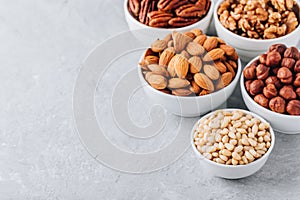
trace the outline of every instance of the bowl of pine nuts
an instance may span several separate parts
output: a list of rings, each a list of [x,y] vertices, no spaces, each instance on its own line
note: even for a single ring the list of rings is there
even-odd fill
[[[249,111],[238,109],[222,109],[210,113],[202,117],[195,125],[192,130],[192,148],[209,174],[219,177],[229,179],[237,179],[246,177],[251,175],[258,171],[266,162],[275,144],[275,137],[273,129],[265,119]]]

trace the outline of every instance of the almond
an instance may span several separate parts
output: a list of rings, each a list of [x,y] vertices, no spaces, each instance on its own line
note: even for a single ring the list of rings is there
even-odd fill
[[[192,38],[189,37],[176,31],[173,31],[172,33],[173,43],[175,50],[177,53],[181,52],[186,46],[188,43],[192,41]]]
[[[172,88],[176,89],[186,87],[190,85],[190,82],[188,80],[179,78],[171,78],[168,83],[168,88]]]
[[[233,67],[231,66],[232,65],[227,62],[225,60],[224,63],[226,66],[229,72],[231,72],[234,77],[235,75],[235,71]]]
[[[189,90],[185,89],[174,89],[176,90],[172,90],[172,94],[178,96],[188,96],[192,94],[193,93]]]
[[[175,60],[174,58],[173,60],[174,56],[170,61],[168,65],[167,70],[170,76],[171,77],[175,77],[176,76],[175,65]]]
[[[228,60],[228,63],[235,69],[237,69],[237,63],[236,62],[232,60]]]
[[[167,34],[163,40],[167,42],[168,43],[171,39],[172,41],[172,34]]]
[[[216,69],[217,68],[220,73],[225,73],[227,70],[226,65],[225,67],[225,63],[224,65],[221,61],[216,61],[215,64]]]
[[[190,64],[190,72],[194,74],[200,72],[200,71],[202,68],[202,62],[201,58],[197,56],[195,56],[191,57],[188,61]]]
[[[216,48],[218,44],[218,40],[217,37],[210,37],[206,39],[203,45],[203,46],[207,52],[211,51],[211,50]]]
[[[198,36],[194,39],[194,43],[195,42],[203,46],[204,42],[206,41],[207,37],[206,35],[200,35]]]
[[[223,74],[222,73],[221,80],[222,84],[225,88],[228,84],[229,85],[233,78],[233,74],[231,72],[227,72]]]
[[[157,64],[159,60],[160,59],[156,56],[146,56],[144,60],[145,64],[149,65],[150,64]]]
[[[203,32],[199,29],[194,29],[189,32],[195,33],[193,34],[196,36],[198,36],[203,34]]]
[[[152,65],[148,65],[148,68],[155,74],[161,75],[165,77],[168,77],[169,75],[165,67],[155,64],[150,64]]]
[[[192,32],[186,32],[183,34],[193,39],[197,36]]]
[[[223,56],[225,52],[221,49],[219,48],[215,48],[217,49],[214,49],[210,51],[203,57],[203,61],[207,62],[208,61],[212,61],[217,60],[223,57]]]
[[[237,61],[239,57],[236,51],[230,56],[230,60],[231,59],[235,61]]]
[[[194,56],[198,56],[204,53],[205,51],[205,49],[199,44],[195,42],[191,42],[187,45],[186,49],[189,54]]]
[[[175,55],[175,51],[173,47],[168,47],[170,48],[165,49],[160,56],[159,61],[159,65],[164,66],[168,66],[168,65],[170,61],[174,56]]]
[[[232,47],[228,45],[222,44],[221,43],[220,47],[225,53],[225,54],[229,56],[233,55],[233,54],[235,51],[236,50]]]
[[[187,58],[186,58],[182,55],[178,54],[174,56],[171,60],[169,64],[170,65],[168,66],[173,65],[174,68],[176,73],[179,78],[185,78],[187,74],[189,68],[189,64]]]
[[[201,88],[194,82],[196,81],[192,81],[191,84],[190,91],[191,91],[196,94],[199,94],[201,90]]]
[[[167,85],[167,81],[166,78],[160,75],[154,74],[150,74],[146,77],[148,78],[146,79],[151,86],[156,89],[165,89]]]
[[[151,44],[151,50],[154,52],[160,52],[164,50],[167,46],[167,42],[164,40],[156,40],[155,42]]]
[[[206,90],[210,91],[214,91],[214,86],[213,82],[204,74],[202,73],[198,73],[194,75],[194,79],[197,84],[197,85]]]
[[[212,65],[204,65],[204,66],[203,70],[206,75],[212,80],[217,80],[219,78],[220,74],[216,67],[215,67]]]
[[[185,58],[189,59],[190,57],[190,55],[187,51],[183,50],[180,54],[184,56]]]
[[[199,97],[200,96],[206,95],[210,93],[208,90],[203,90],[199,93]]]

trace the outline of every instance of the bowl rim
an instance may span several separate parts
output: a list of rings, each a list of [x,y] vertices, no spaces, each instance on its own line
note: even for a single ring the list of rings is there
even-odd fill
[[[125,17],[126,17],[135,24],[139,26],[140,26],[140,28],[148,29],[152,29],[160,31],[174,31],[174,30],[178,31],[182,31],[190,29],[194,27],[194,26],[198,26],[203,20],[209,18],[213,16],[214,4],[214,0],[210,0],[211,2],[210,8],[209,8],[208,12],[207,12],[205,17],[204,17],[198,21],[190,25],[182,27],[176,28],[161,28],[151,27],[144,24],[135,19],[129,12],[127,7],[128,1],[129,0],[124,0],[123,7],[125,13]]]
[[[239,79],[242,72],[242,65],[240,59],[240,57],[237,62],[238,62],[238,67],[236,74],[234,78],[230,83],[230,84],[223,88],[217,91],[213,92],[212,93],[200,96],[178,96],[170,94],[167,94],[156,89],[151,86],[145,79],[143,75],[141,67],[138,64],[138,73],[140,78],[144,83],[145,87],[149,88],[156,93],[157,93],[166,97],[168,97],[176,99],[204,99],[208,97],[212,97],[212,98],[218,94],[224,92],[225,90],[225,96],[226,94],[226,90],[228,90],[230,86],[231,86],[237,83]],[[143,54],[140,60],[141,60],[144,54],[143,52]]]
[[[219,109],[211,112],[201,117],[194,125],[191,132],[191,144],[194,151],[198,157],[203,158],[200,160],[202,160],[218,167],[229,168],[233,169],[240,168],[245,168],[258,164],[261,160],[265,159],[269,159],[268,158],[273,149],[275,145],[275,134],[273,129],[271,125],[269,126],[271,137],[271,145],[264,155],[261,157],[250,163],[243,165],[231,165],[221,164],[210,160],[206,158],[199,152],[194,143],[194,132],[196,127],[200,121],[201,120],[210,116],[216,112],[221,111],[234,111],[236,110],[244,112],[245,114],[249,114],[263,122],[266,123],[271,124],[262,117],[250,111],[242,109],[236,108],[227,108],[225,109]]]
[[[246,98],[253,104],[261,109],[269,115],[273,115],[277,117],[280,117],[290,119],[300,119],[300,114],[299,116],[293,115],[281,114],[270,110],[266,108],[265,108],[254,101],[250,96],[246,90],[244,84],[244,70],[243,70],[241,74],[240,83],[241,92],[243,93],[245,98]],[[253,62],[258,59],[259,59],[259,56],[256,57],[252,59],[252,60],[248,62],[244,68],[244,69],[246,68]]]
[[[300,24],[298,24],[297,28],[291,32],[283,36],[277,38],[271,39],[254,39],[241,36],[232,32],[223,26],[220,21],[218,17],[217,11],[220,5],[224,0],[218,0],[214,8],[214,13],[213,13],[215,25],[221,27],[222,31],[226,32],[226,34],[228,34],[232,37],[236,37],[239,39],[244,40],[248,42],[260,44],[267,43],[265,42],[273,43],[284,42],[285,39],[291,37],[292,35],[296,35],[297,37],[297,34],[300,30]],[[297,0],[296,2],[300,10],[300,6]],[[299,17],[300,19],[300,16]]]

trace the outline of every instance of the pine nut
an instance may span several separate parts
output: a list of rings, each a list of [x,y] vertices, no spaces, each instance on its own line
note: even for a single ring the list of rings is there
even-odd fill
[[[236,152],[234,152],[233,151],[232,156],[235,160],[241,160],[241,159],[240,155]]]
[[[231,161],[233,165],[238,165],[238,161],[234,159],[231,160],[233,161]]]
[[[231,151],[227,150],[228,149],[223,149],[222,152],[222,154],[228,157],[230,157],[232,155]]]
[[[232,151],[234,149],[234,145],[233,145],[229,143],[225,143],[224,147],[225,146],[229,151]]]
[[[218,156],[224,161],[226,161],[224,162],[228,161],[228,157],[223,155]]]
[[[238,153],[242,151],[243,150],[243,146],[239,145],[241,146],[238,146],[233,150]]]
[[[226,134],[224,137],[223,135],[222,142],[224,143],[228,143],[229,139],[229,138]]]

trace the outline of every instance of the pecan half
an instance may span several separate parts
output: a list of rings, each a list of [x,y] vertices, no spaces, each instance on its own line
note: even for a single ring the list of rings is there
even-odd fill
[[[177,17],[173,18],[168,22],[170,26],[175,27],[182,27],[190,25],[198,21],[200,19],[198,18],[186,18],[180,17]]]
[[[154,11],[155,5],[155,0],[142,0],[141,3],[139,17],[139,21],[144,24],[148,25],[149,23],[148,13],[150,13],[153,9]]]
[[[179,7],[188,3],[188,0],[159,0],[157,5],[158,9],[163,11],[167,11],[178,8]]]
[[[177,8],[175,12],[176,12],[177,16],[182,17],[200,17],[206,14],[206,10],[202,9],[199,7],[192,4],[189,4],[182,6],[178,8]]]
[[[129,0],[128,3],[128,4],[130,11],[135,15],[133,16],[137,16],[139,15],[140,7],[140,0]]]
[[[148,16],[150,21],[149,22],[149,26],[154,27],[166,27],[168,26],[168,22],[172,17],[173,15],[171,13],[167,13],[162,11],[153,11],[148,14]]]

